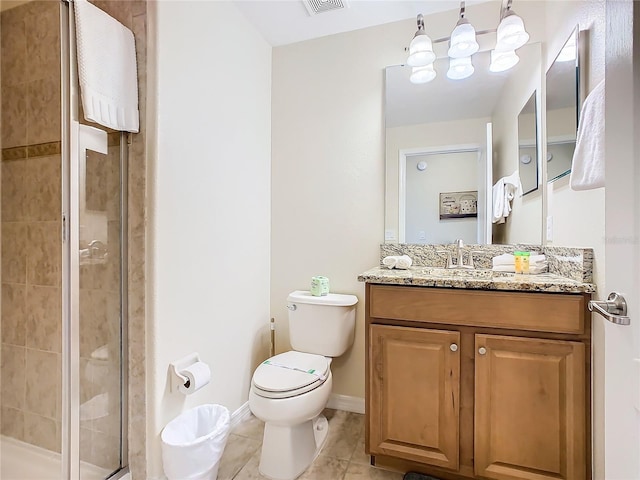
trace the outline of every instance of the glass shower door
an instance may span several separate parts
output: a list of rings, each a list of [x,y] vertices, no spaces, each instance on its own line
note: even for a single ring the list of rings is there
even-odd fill
[[[78,264],[78,303],[79,409],[79,454],[81,479],[105,479],[122,467],[123,413],[123,392],[122,367],[123,363],[122,292],[122,264],[121,237],[122,233],[120,136],[118,132],[109,134],[101,129],[85,125],[78,125],[79,162],[78,167],[78,247],[76,251]]]

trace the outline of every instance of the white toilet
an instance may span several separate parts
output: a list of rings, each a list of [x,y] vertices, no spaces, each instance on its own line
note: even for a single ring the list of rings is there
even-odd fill
[[[332,390],[331,357],[341,356],[353,343],[355,327],[355,306],[358,298],[353,295],[333,294],[317,297],[306,291],[294,291],[288,297],[290,343],[294,350],[276,355],[262,363],[254,372],[249,397],[249,406],[254,415],[265,422],[265,426],[259,471],[262,475],[275,480],[293,480],[303,473],[315,459],[323,445],[328,432],[328,421],[321,414],[327,403]]]

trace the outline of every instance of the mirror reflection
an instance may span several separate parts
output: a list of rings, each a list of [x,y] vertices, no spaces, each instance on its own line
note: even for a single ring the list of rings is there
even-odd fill
[[[547,91],[546,96],[547,153],[547,177],[550,182],[566,175],[570,172],[572,159],[575,146],[579,111],[578,110],[579,61],[578,48],[578,29],[576,28],[572,33],[546,74]]]
[[[538,156],[536,123],[536,93],[534,92],[525,105],[518,116],[518,149],[519,161],[518,165],[523,195],[530,193],[538,188]]]
[[[386,169],[385,210],[385,241],[405,243],[451,243],[460,237],[468,244],[507,241],[508,237],[492,238],[492,185],[497,178],[517,171],[517,111],[511,112],[511,105],[522,100],[521,106],[540,83],[540,43],[526,44],[519,50],[520,62],[512,69],[502,72],[491,72],[489,68],[491,61],[490,51],[481,51],[473,56],[475,74],[466,80],[452,80],[442,73],[426,85],[410,83],[411,67],[403,66],[386,67],[385,78]],[[501,153],[514,166],[505,166],[493,156],[494,141],[508,149]],[[435,72],[446,72],[449,62],[445,57],[434,62]],[[500,126],[498,141],[488,135],[491,124]],[[448,213],[442,213],[441,194],[450,197],[447,202]],[[463,208],[476,211],[465,216],[460,213]],[[472,192],[469,198],[460,198],[461,192]],[[540,236],[527,239],[532,243],[540,242]],[[419,170],[420,162],[424,162],[425,169]]]

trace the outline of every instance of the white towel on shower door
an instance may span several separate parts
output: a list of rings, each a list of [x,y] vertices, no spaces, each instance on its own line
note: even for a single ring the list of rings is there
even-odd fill
[[[139,124],[137,72],[134,35],[128,28],[86,0],[77,0],[73,2],[75,10],[78,70],[83,109],[86,119],[112,129],[131,132],[139,132]]]

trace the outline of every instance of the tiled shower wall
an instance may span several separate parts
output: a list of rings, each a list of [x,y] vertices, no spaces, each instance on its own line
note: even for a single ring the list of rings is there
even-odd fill
[[[60,94],[59,1],[35,1],[1,13],[1,41],[2,157],[2,344],[1,429],[2,433],[54,450],[60,450],[60,341],[61,337],[60,272]],[[146,429],[145,400],[145,296],[146,154],[145,149],[147,8],[145,0],[113,1],[96,0],[92,2],[131,29],[135,34],[139,84],[140,132],[129,136],[128,213],[129,337],[129,462],[134,480],[146,478],[145,433]],[[87,307],[102,305],[103,278],[97,268],[91,274],[86,268],[81,273],[81,302]],[[82,456],[88,460],[99,457],[101,448],[110,450],[116,439],[98,421],[83,425],[85,435],[90,435],[93,452],[84,450]],[[102,345],[101,330],[93,336],[88,327],[82,349],[84,367],[94,345]],[[91,316],[89,326],[98,324],[101,316]],[[83,399],[89,398],[95,391],[89,389],[82,392]],[[93,438],[94,432],[109,433],[101,438]],[[110,146],[110,157],[118,147]]]
[[[60,141],[61,133],[59,3],[38,1],[4,11],[1,16],[2,154],[2,223],[2,317],[1,332],[2,346],[1,433],[55,451],[60,451],[61,381],[61,243],[60,235],[61,175]]]

